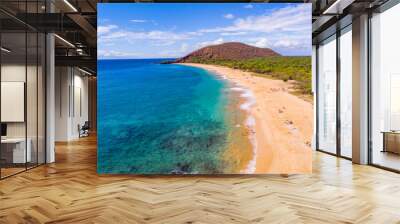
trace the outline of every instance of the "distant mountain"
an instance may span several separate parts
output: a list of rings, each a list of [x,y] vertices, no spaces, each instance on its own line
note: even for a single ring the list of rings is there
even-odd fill
[[[252,46],[238,42],[229,42],[224,44],[206,46],[187,55],[174,61],[174,63],[179,63],[190,62],[194,61],[191,59],[229,59],[233,60],[238,59],[247,59],[261,57],[282,56],[274,51],[268,48],[261,48]]]

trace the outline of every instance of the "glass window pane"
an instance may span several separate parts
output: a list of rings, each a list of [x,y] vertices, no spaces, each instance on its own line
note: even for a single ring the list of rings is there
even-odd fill
[[[336,154],[336,36],[333,36],[319,46],[318,51],[318,124],[318,148],[321,150]]]
[[[400,35],[397,28],[400,20],[400,6],[399,4],[383,12],[373,16],[371,20],[372,38],[372,64],[371,97],[372,145],[372,163],[393,169],[400,170],[400,107],[399,103],[400,93],[400,64],[398,58],[398,52],[400,52],[400,46],[398,42]]]
[[[0,24],[0,34],[1,56],[0,60],[1,72],[1,109],[2,138],[0,146],[0,177],[2,178],[25,170],[29,168],[45,162],[45,60],[45,35],[32,28],[27,27],[24,23],[11,17],[7,14],[0,12],[1,21]],[[0,7],[14,14],[24,15],[23,13],[45,13],[45,0],[36,1],[0,1]]]
[[[36,32],[28,32],[27,35],[27,55],[27,79],[26,83],[27,89],[27,97],[26,101],[27,105],[27,141],[29,145],[31,153],[30,154],[30,159],[27,164],[28,168],[33,167],[37,165],[37,161],[38,153],[37,155],[38,146],[37,142],[38,122],[37,104],[38,92],[37,85],[38,73],[38,69],[37,65],[38,61],[38,48],[37,50],[38,42],[38,36]]]
[[[25,170],[26,160],[30,161],[30,149],[29,144],[26,140],[25,98],[26,84],[26,36],[25,32],[15,33],[5,33],[4,31],[1,35],[1,42],[2,48],[7,50],[1,50],[1,114],[2,133],[1,148],[1,169],[2,177],[8,176]]]
[[[45,61],[46,57],[45,46],[45,35],[39,32],[38,39],[39,37],[38,46],[38,79],[37,77],[38,85],[38,164],[42,164],[45,163]]]
[[[342,31],[340,39],[340,109],[341,131],[341,155],[347,157],[352,158],[352,37],[351,26]]]

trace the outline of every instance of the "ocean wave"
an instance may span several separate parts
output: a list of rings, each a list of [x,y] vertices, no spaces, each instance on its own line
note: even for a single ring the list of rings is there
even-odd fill
[[[250,90],[245,89],[244,91],[245,92],[240,95],[240,96],[247,99],[245,102],[246,103],[241,104],[240,107],[242,110],[246,110],[246,111],[250,110],[251,107],[255,104],[256,100],[253,94]]]
[[[245,124],[246,124],[247,127],[254,127],[255,125],[255,120],[253,116],[249,116],[246,120]]]
[[[246,127],[249,128],[250,132],[249,138],[250,142],[252,145],[253,153],[253,157],[249,162],[245,169],[241,172],[247,174],[255,173],[256,169],[257,149],[257,143],[255,133],[255,127],[256,121],[254,117],[249,114],[245,122]],[[244,98],[246,99],[244,103],[240,105],[240,109],[247,111],[250,111],[251,107],[255,105],[256,101],[256,99],[251,90],[241,87],[236,87],[229,88],[233,91],[241,92],[240,97]]]
[[[247,166],[242,172],[243,173],[247,174],[251,174],[255,172],[256,171],[256,167],[257,151],[257,143],[255,133],[253,128],[251,128],[251,134],[249,136],[250,141],[253,147],[253,157],[249,162]]]
[[[232,87],[230,88],[232,91],[236,91],[241,92],[245,90],[244,88],[238,87]]]
[[[240,109],[248,111],[254,105],[256,101],[254,96],[251,90],[245,88],[239,87],[231,87],[230,89],[233,91],[242,92],[240,95],[240,97],[248,99],[244,102],[244,103],[240,105]]]

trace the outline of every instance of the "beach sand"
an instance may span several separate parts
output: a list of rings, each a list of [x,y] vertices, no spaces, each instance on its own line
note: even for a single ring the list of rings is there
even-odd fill
[[[312,169],[312,157],[311,142],[313,127],[313,107],[312,103],[300,97],[290,93],[291,83],[252,75],[252,73],[215,65],[184,63],[183,65],[198,67],[209,70],[222,76],[241,87],[245,88],[251,91],[255,98],[256,102],[249,109],[250,116],[254,118],[255,122],[253,129],[256,148],[255,161],[255,169],[254,173],[277,173],[281,174],[304,173],[311,173]]]

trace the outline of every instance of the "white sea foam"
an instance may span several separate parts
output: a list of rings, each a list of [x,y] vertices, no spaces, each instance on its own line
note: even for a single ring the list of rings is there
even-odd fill
[[[249,162],[246,168],[240,172],[248,174],[253,173],[256,171],[257,145],[257,143],[255,133],[255,126],[256,122],[254,117],[249,114],[249,115],[245,121],[245,126],[250,129],[250,133],[249,138],[250,142],[252,145],[253,153],[253,157]],[[244,110],[249,112],[252,106],[255,105],[256,101],[255,96],[254,98],[253,92],[246,88],[241,87],[238,85],[234,86],[236,87],[230,87],[231,91],[241,92],[240,97],[241,97],[246,99],[244,103],[240,105],[240,109]],[[236,127],[238,127],[237,124]]]
[[[249,90],[244,90],[244,94],[243,92],[240,96],[244,98],[246,98],[246,99],[245,103],[241,104],[240,107],[243,110],[249,111],[252,106],[254,105],[256,101],[254,96],[253,93]]]
[[[244,94],[243,92],[240,96],[244,98],[254,98],[254,97],[251,91],[249,90],[244,90]]]
[[[250,115],[247,119],[246,118],[245,124],[250,130],[250,132],[249,139],[253,147],[253,157],[249,162],[249,163],[244,171],[244,173],[254,173],[256,169],[257,148],[257,144],[254,126],[255,128],[255,122],[256,122],[254,117]]]
[[[246,124],[247,127],[254,127],[255,125],[255,120],[253,116],[249,116],[246,120],[245,124]]]
[[[249,115],[245,121],[245,123],[246,127],[250,129],[250,133],[249,138],[250,142],[252,145],[253,153],[253,157],[249,162],[247,166],[242,172],[243,173],[249,174],[250,173],[254,173],[256,170],[257,147],[257,143],[255,133],[255,126],[256,122],[254,117],[249,114]],[[244,110],[249,112],[252,106],[254,106],[256,102],[256,100],[253,94],[253,92],[248,89],[240,87],[232,87],[231,90],[234,91],[241,92],[240,97],[244,98],[246,99],[244,103],[240,105],[240,109]]]
[[[250,174],[255,172],[256,171],[256,167],[257,151],[257,143],[254,130],[252,128],[251,132],[252,131],[250,135],[249,136],[250,141],[253,147],[253,157],[249,162],[247,166],[242,172],[243,173]]]
[[[233,91],[242,92],[239,97],[246,98],[246,101],[242,104],[240,105],[240,109],[244,110],[249,111],[251,107],[255,104],[256,101],[254,96],[252,92],[252,91],[249,90],[241,87],[231,87],[233,88],[229,88]]]
[[[240,87],[233,87],[229,88],[233,91],[236,91],[241,92],[245,90],[246,89],[244,89]]]

